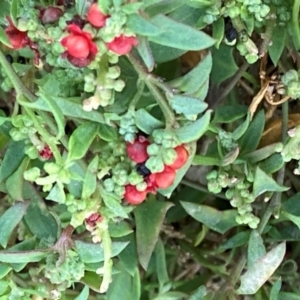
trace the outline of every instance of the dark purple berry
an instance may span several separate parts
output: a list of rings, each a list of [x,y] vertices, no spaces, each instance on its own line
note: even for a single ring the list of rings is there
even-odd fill
[[[151,171],[146,167],[144,163],[139,163],[136,165],[136,169],[139,174],[145,177],[151,174]]]

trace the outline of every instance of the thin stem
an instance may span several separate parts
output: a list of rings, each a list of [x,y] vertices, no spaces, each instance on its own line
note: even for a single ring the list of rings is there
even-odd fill
[[[107,290],[112,279],[112,258],[111,260],[112,252],[112,243],[111,238],[108,231],[108,228],[107,228],[103,230],[101,237],[102,237],[102,241],[104,252],[104,259],[103,274],[103,278],[100,289],[100,293],[105,293]]]
[[[212,193],[211,192],[207,190],[207,188],[195,182],[189,181],[191,180],[184,179],[181,181],[181,185],[182,184],[195,189],[205,193],[213,195],[218,198],[225,199],[223,200],[228,200],[225,195],[224,193],[220,193],[216,194]]]
[[[229,83],[224,89],[222,93],[219,97],[217,101],[214,103],[212,108],[214,108],[221,103],[221,102],[231,91],[236,85],[237,83],[243,75],[244,72],[248,69],[249,65],[247,62],[244,62],[243,64],[236,73],[233,77]]]
[[[9,62],[7,61],[5,56],[1,50],[0,51],[0,63],[3,69],[9,78],[12,82],[17,94],[17,97],[23,95],[27,98],[32,102],[34,102],[37,98],[23,83],[16,73],[15,72]]]
[[[137,85],[137,91],[135,95],[131,101],[129,106],[129,110],[133,110],[134,112],[135,108],[135,107],[140,99],[144,90],[145,86],[145,85],[144,81],[139,81]]]
[[[300,4],[300,0],[294,0],[293,8],[292,13],[292,24],[294,33],[293,35],[293,39],[296,50],[299,50],[300,48],[300,36],[299,19],[299,14]]]
[[[41,125],[37,117],[34,112],[30,109],[26,107],[24,107],[25,112],[27,113],[33,122],[35,127],[39,134],[43,137],[44,141],[46,141],[50,148],[52,152],[57,164],[62,165],[63,165],[63,160],[59,150],[54,140],[54,137],[50,135],[46,129]]]
[[[272,17],[274,18],[269,19],[267,22],[265,33],[263,35],[263,41],[260,47],[259,51],[260,57],[263,57],[268,50],[268,47],[270,44],[274,29],[276,26],[276,18]],[[270,16],[272,13],[271,11]]]
[[[169,105],[167,100],[161,93],[157,87],[157,83],[161,81],[158,79],[154,79],[156,78],[153,74],[149,74],[146,68],[141,62],[141,61],[132,54],[128,54],[127,56],[129,60],[140,77],[141,80],[143,80],[154,97],[159,105],[164,115],[166,122],[166,126],[168,127],[172,127],[175,125],[176,121],[175,115],[173,111]],[[160,88],[162,88],[162,83],[160,83]]]
[[[272,215],[278,211],[280,206],[281,200],[281,192],[279,192],[274,194],[268,206],[266,211],[261,219],[260,223],[258,227],[258,231],[261,235],[265,228],[267,224]],[[284,143],[287,137],[288,125],[288,102],[284,102],[282,106],[282,142]],[[279,185],[283,185],[285,172],[285,164],[279,171],[277,176],[277,180],[276,180]]]

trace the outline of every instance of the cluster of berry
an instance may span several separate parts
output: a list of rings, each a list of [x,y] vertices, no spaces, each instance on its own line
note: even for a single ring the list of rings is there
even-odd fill
[[[63,34],[60,39],[60,45],[64,48],[65,52],[62,53],[62,57],[67,59],[73,65],[80,68],[88,66],[95,58],[98,52],[101,38],[101,33],[99,37],[97,32],[108,24],[111,17],[110,15],[105,15],[100,9],[97,3],[93,3],[89,8],[85,20],[76,15],[71,21],[68,21],[65,30],[68,34]],[[40,56],[38,44],[30,39],[27,32],[40,30],[37,23],[33,25],[31,19],[24,22],[20,21],[18,25],[14,24],[10,18],[7,18],[9,22],[9,26],[5,30],[8,38],[13,49],[19,49],[28,46],[34,51],[35,55],[34,61],[36,65],[38,65]],[[137,46],[138,42],[134,35],[120,34],[116,36],[112,36],[110,41],[105,41],[106,48],[117,55],[124,55],[130,52],[133,46]],[[56,6],[49,6],[44,9],[40,9],[39,21],[44,25],[51,24],[59,20],[64,14],[63,9]],[[35,33],[35,37],[40,35]]]
[[[133,143],[128,142],[126,148],[128,157],[136,164],[137,171],[143,176],[147,186],[145,190],[139,191],[136,186],[129,184],[125,186],[125,191],[124,198],[128,203],[133,204],[139,204],[145,200],[148,193],[155,193],[158,188],[167,188],[172,185],[175,179],[176,175],[176,170],[180,169],[186,162],[189,156],[188,152],[184,145],[180,145],[174,148],[176,152],[176,156],[170,162],[164,165],[163,171],[159,172],[151,172],[146,166],[147,161],[150,157],[148,149],[151,145],[149,141],[146,137],[140,135]]]

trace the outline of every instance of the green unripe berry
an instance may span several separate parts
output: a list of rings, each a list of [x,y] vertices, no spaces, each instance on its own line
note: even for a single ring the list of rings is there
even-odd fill
[[[120,170],[120,171],[114,174],[112,178],[116,184],[123,186],[127,184],[128,182],[128,178],[127,171],[124,170]]]
[[[69,184],[71,180],[71,175],[69,171],[64,169],[62,169],[58,174],[58,179],[64,183],[65,184]]]
[[[152,156],[158,155],[159,152],[161,147],[154,143],[150,144],[147,148],[147,153],[151,156]]]
[[[113,180],[110,178],[106,179],[103,182],[104,189],[108,192],[113,192],[115,187],[115,183],[114,180]]]
[[[114,79],[116,79],[120,76],[121,72],[121,70],[119,66],[112,66],[114,67],[110,67],[108,70],[107,77]]]
[[[207,187],[208,185],[208,190],[213,193],[216,194],[221,192],[222,191],[222,187],[218,184],[217,180],[212,180],[208,182]]]
[[[164,149],[162,153],[162,157],[164,164],[169,165],[173,164],[177,157],[177,152],[172,148],[166,148],[168,149]]]
[[[206,178],[207,180],[216,179],[218,178],[218,171],[216,170],[214,170],[210,172],[206,175]]]
[[[158,156],[151,156],[146,162],[146,167],[153,173],[159,173],[163,171],[164,169],[164,164],[162,158]]]
[[[10,135],[14,141],[20,141],[27,138],[28,137],[27,135],[20,132],[21,131],[16,128],[12,128],[9,133],[10,133]]]
[[[122,197],[123,197],[123,196],[125,192],[125,187],[123,186],[117,185],[116,183],[115,187],[114,192],[117,196]]]
[[[287,93],[291,98],[296,99],[300,97],[300,82],[298,81],[291,81],[293,82],[289,82],[287,89]]]
[[[28,155],[29,158],[32,159],[32,160],[37,158],[39,154],[39,153],[36,147],[32,145],[31,146],[27,146],[25,149],[25,154]]]
[[[23,175],[25,180],[30,181],[34,181],[38,178],[40,177],[40,169],[36,167],[30,169],[25,171]]]
[[[128,180],[131,185],[136,185],[143,182],[143,180],[144,180],[142,175],[138,174],[137,171],[133,170],[135,171],[132,171],[128,177]]]
[[[136,189],[141,192],[146,190],[147,188],[147,183],[146,182],[142,182],[136,185]]]
[[[115,91],[120,92],[124,89],[125,85],[125,82],[123,80],[119,79],[115,81],[113,87]]]
[[[226,198],[228,199],[232,199],[234,197],[235,193],[235,189],[233,188],[229,188],[225,193]]]
[[[53,162],[46,162],[44,165],[44,170],[49,174],[58,174],[61,169],[61,167],[55,163]]]

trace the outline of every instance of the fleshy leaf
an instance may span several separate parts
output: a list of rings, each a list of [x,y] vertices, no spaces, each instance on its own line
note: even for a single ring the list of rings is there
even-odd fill
[[[209,228],[222,234],[223,234],[230,229],[238,225],[235,220],[237,214],[237,210],[230,210],[220,211],[213,208],[209,206],[196,204],[194,203],[180,201],[181,204],[188,214],[198,221],[202,223]]]
[[[17,202],[16,204],[12,206],[3,213],[0,217],[0,229],[1,227],[0,236],[0,243],[2,247],[6,248],[9,239],[15,227],[16,227],[23,217],[26,211],[28,204],[27,204],[23,202]]]
[[[241,285],[237,292],[240,294],[248,295],[252,295],[256,293],[262,286],[272,275],[276,270],[282,261],[284,257],[286,250],[286,246],[285,241],[271,250],[265,255],[250,267],[241,277]]]
[[[273,178],[268,175],[258,167],[256,169],[254,181],[253,186],[253,193],[255,197],[256,197],[268,191],[275,192],[281,192],[286,191],[290,188],[288,187],[282,186],[277,183]]]
[[[146,271],[153,251],[158,238],[165,215],[167,211],[172,205],[172,203],[166,202],[158,202],[153,196],[149,199],[138,206],[137,206],[134,212],[135,219],[136,223],[136,235],[137,247],[138,255],[140,263]]]

